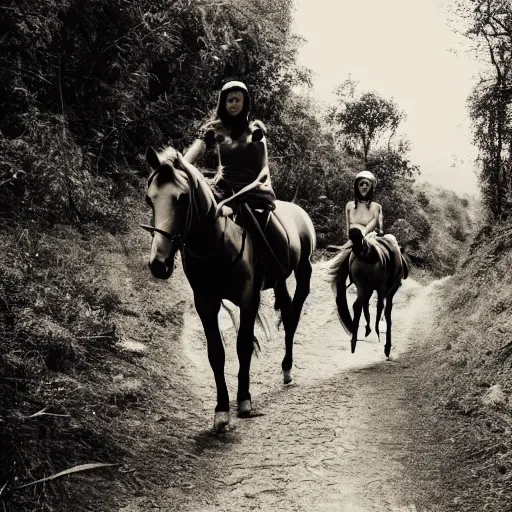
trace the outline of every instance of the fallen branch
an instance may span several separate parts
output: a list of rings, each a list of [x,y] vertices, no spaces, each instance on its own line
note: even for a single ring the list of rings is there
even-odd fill
[[[60,477],[75,473],[81,472],[94,469],[105,467],[116,466],[120,464],[114,463],[89,463],[75,466],[71,468],[55,474],[18,487],[16,489],[21,489],[41,483],[56,479]]]

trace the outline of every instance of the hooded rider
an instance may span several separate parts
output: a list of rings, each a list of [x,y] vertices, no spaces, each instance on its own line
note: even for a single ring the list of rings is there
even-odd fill
[[[215,195],[219,201],[225,200],[258,181],[258,186],[251,189],[248,193],[243,195],[243,202],[248,205],[259,225],[257,238],[263,238],[264,243],[278,261],[286,256],[287,251],[284,247],[275,247],[275,240],[281,246],[283,240],[287,240],[286,232],[277,218],[269,213],[275,209],[275,195],[272,189],[269,170],[265,125],[259,120],[249,121],[251,101],[247,87],[241,81],[230,81],[223,86],[220,92],[215,118],[202,126],[197,138],[184,154],[185,159],[193,164],[207,149],[216,148],[218,160],[218,171],[213,182]],[[231,215],[238,205],[233,204],[233,208],[226,206],[222,207],[221,215]],[[249,231],[253,231],[256,227],[242,222]]]

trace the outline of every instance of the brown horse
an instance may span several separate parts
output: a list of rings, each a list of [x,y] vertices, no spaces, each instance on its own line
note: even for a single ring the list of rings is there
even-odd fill
[[[353,354],[356,348],[359,323],[362,311],[364,310],[367,323],[366,328],[366,335],[370,333],[369,322],[369,301],[374,291],[377,291],[377,310],[375,328],[380,341],[379,323],[383,309],[386,321],[386,343],[384,349],[385,356],[389,357],[391,349],[391,329],[392,325],[391,316],[394,295],[401,285],[403,279],[408,278],[408,266],[397,245],[384,236],[371,240],[365,238],[360,230],[352,227],[349,231],[349,238],[352,242],[352,252],[347,260],[348,268],[342,269],[336,283],[336,300],[340,321],[345,329],[351,336],[351,350]],[[357,289],[357,298],[353,305],[354,315],[353,321],[348,308],[345,283],[347,272]]]
[[[286,231],[287,240],[281,240],[287,247],[286,266],[273,264],[273,260],[253,236],[228,217],[218,217],[219,207],[210,188],[201,173],[171,147],[159,153],[150,148],[145,156],[153,171],[149,179],[146,199],[153,211],[153,225],[142,227],[153,234],[149,263],[153,276],[167,280],[172,274],[177,250],[181,252],[184,271],[193,291],[196,310],[202,322],[207,341],[208,356],[214,375],[217,392],[217,404],[215,410],[214,431],[223,430],[229,422],[229,397],[224,374],[225,354],[218,322],[218,315],[222,299],[227,299],[240,307],[240,323],[237,336],[237,351],[239,362],[237,403],[239,417],[249,416],[252,408],[249,389],[250,367],[254,344],[254,327],[260,302],[260,294],[263,289],[275,288],[275,308],[280,310],[285,332],[285,354],[282,364],[285,385],[290,382],[293,357],[293,340],[304,302],[309,293],[312,269],[311,258],[316,242],[314,227],[306,212],[297,205],[277,200],[274,213]],[[286,280],[293,271],[296,279],[296,290],[292,301],[287,289]]]

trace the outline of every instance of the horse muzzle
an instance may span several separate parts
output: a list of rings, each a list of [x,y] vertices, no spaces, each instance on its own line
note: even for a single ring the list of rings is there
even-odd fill
[[[169,279],[174,271],[175,263],[175,255],[181,244],[181,235],[167,232],[150,225],[141,225],[142,228],[151,233],[153,238],[151,254],[148,265],[153,276],[159,279]],[[155,233],[162,236],[157,242],[155,239]],[[162,245],[162,237],[164,241]]]
[[[155,258],[149,261],[149,267],[152,274],[155,278],[165,280],[170,278],[174,270],[175,262],[173,257],[164,259]]]

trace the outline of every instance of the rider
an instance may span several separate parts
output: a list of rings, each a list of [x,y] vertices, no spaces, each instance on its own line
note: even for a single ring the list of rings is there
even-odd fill
[[[347,203],[346,208],[346,217],[347,235],[350,228],[356,227],[360,229],[364,236],[375,236],[375,234],[383,234],[382,229],[383,218],[381,205],[373,201],[373,196],[375,192],[376,182],[375,176],[370,171],[362,171],[356,177],[354,183],[354,200]]]
[[[390,241],[399,248],[398,243],[393,235],[389,234],[383,235],[383,217],[382,206],[373,200],[376,187],[376,179],[372,172],[366,170],[357,174],[354,181],[354,200],[347,203],[345,208],[346,216],[346,225],[347,237],[350,228],[359,228],[367,240],[373,240],[378,236],[382,236]],[[340,275],[341,272],[348,276],[348,261],[352,248],[352,243],[350,240],[341,247],[341,251],[332,261],[329,266],[329,273],[336,276]]]
[[[278,252],[282,254],[283,250],[276,251],[275,240],[287,240],[286,233],[276,216],[270,214],[275,208],[276,198],[271,186],[266,140],[266,129],[264,124],[259,120],[249,121],[251,102],[248,90],[244,83],[237,81],[230,81],[223,86],[220,93],[215,117],[200,128],[199,135],[184,154],[184,158],[192,164],[208,149],[215,148],[218,156],[218,171],[214,179],[214,190],[218,200],[224,200],[258,181],[259,184],[242,197],[258,221],[260,238],[264,231],[263,240],[276,259],[286,257],[281,254],[274,256]],[[233,207],[222,206],[221,216],[233,215]],[[257,227],[248,222],[237,220],[251,231]]]

